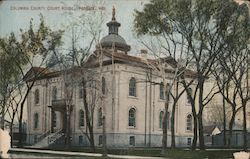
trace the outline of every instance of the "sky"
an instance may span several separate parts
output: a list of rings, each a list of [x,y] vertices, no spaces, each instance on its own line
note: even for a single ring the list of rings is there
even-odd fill
[[[144,4],[148,2],[148,0],[7,0],[0,3],[0,37],[8,36],[10,32],[19,33],[20,28],[26,30],[29,26],[29,22],[32,17],[34,23],[39,23],[39,14],[41,13],[44,17],[46,23],[54,30],[61,29],[70,21],[68,16],[66,16],[65,12],[71,12],[71,17],[76,17],[82,14],[91,14],[95,11],[104,13],[104,22],[102,26],[102,31],[101,38],[108,34],[108,29],[106,23],[111,20],[112,12],[112,7],[115,6],[116,10],[116,17],[117,21],[121,23],[121,27],[119,29],[119,34],[126,40],[127,44],[132,46],[131,53],[135,54],[139,51],[141,46],[137,39],[134,35],[133,30],[134,9],[141,10]],[[77,3],[78,8],[74,7]]]
[[[108,33],[108,29],[106,23],[110,21],[112,16],[112,7],[114,6],[116,9],[116,20],[121,23],[121,27],[119,29],[119,34],[126,40],[127,44],[131,45],[131,49],[130,54],[139,54],[139,50],[143,48],[143,47],[133,33],[133,29],[134,9],[142,10],[144,4],[148,2],[148,0],[5,0],[0,2],[0,37],[8,36],[13,31],[17,36],[20,32],[20,29],[27,30],[29,27],[30,21],[32,18],[35,26],[39,24],[40,14],[42,14],[44,18],[47,25],[53,30],[64,29],[65,31],[64,41],[64,45],[69,45],[70,40],[67,37],[69,30],[65,30],[65,26],[71,22],[74,17],[77,17],[83,14],[89,16],[87,15],[92,15],[95,11],[104,13],[104,22],[102,25],[102,30],[101,37],[105,37]],[[27,115],[26,109],[24,115],[24,120],[26,120]]]

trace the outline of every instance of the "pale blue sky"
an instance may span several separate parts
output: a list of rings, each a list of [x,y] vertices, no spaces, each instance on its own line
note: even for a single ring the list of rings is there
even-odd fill
[[[144,4],[148,2],[148,0],[9,0],[7,1],[3,1],[0,5],[0,36],[2,37],[7,35],[11,32],[18,33],[20,28],[27,29],[29,26],[29,22],[32,17],[34,22],[38,22],[39,18],[39,14],[42,13],[48,25],[53,29],[59,29],[68,22],[68,20],[63,11],[61,7],[65,6],[72,7],[77,3],[80,7],[104,7],[105,18],[104,22],[103,27],[102,37],[107,35],[108,31],[106,25],[107,22],[111,20],[112,6],[114,5],[116,9],[116,20],[122,24],[119,30],[119,34],[124,37],[127,43],[131,45],[132,49],[130,53],[137,54],[141,47],[138,41],[133,35],[132,31],[134,15],[133,17],[134,9],[142,10]],[[88,11],[84,8],[82,10],[78,10],[72,11],[73,16],[77,16],[83,13],[90,13],[94,11]],[[48,10],[52,7],[58,10]],[[19,7],[25,7],[22,9]]]

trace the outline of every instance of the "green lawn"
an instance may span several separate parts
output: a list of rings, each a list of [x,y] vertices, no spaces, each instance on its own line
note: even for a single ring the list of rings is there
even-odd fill
[[[232,159],[233,157],[233,153],[241,150],[211,150],[201,151],[197,150],[195,151],[180,149],[174,149],[176,150],[169,149],[168,151],[167,149],[167,154],[165,155],[166,158],[175,159]],[[108,150],[108,154],[127,155],[147,156],[160,157],[165,157],[162,155],[161,154],[161,149],[157,148],[137,148],[135,149],[132,148],[128,149],[110,149]],[[86,152],[91,152],[91,150],[89,149],[77,147],[75,147],[71,148],[71,151]],[[96,153],[102,153],[102,149],[98,149],[97,148]],[[63,150],[61,149],[56,149],[59,150]]]

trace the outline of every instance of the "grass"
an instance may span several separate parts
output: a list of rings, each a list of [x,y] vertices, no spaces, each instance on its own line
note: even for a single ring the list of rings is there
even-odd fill
[[[228,150],[211,150],[203,151],[195,150],[197,151],[183,150],[169,150],[166,155],[168,157],[174,159],[207,159],[226,159],[233,158],[233,153],[236,151]]]
[[[161,149],[159,148],[130,148],[128,149],[110,149],[108,150],[108,154],[122,155],[144,156],[161,157],[165,157],[171,159],[229,159],[233,158],[233,153],[240,150],[224,150],[226,149],[220,150],[221,149],[215,150],[209,150],[201,151],[199,150],[193,151],[185,149],[171,149],[167,150],[166,156],[161,154]],[[70,151],[81,152],[91,152],[91,150],[86,148],[75,147],[71,147]],[[97,148],[96,153],[102,153],[102,149],[98,149]],[[66,150],[64,149],[59,149],[61,148],[55,150]]]

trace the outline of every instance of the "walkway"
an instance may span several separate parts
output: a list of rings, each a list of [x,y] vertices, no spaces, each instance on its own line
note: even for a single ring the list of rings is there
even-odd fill
[[[91,153],[77,152],[73,152],[57,151],[48,150],[28,149],[16,148],[12,148],[9,150],[15,152],[19,152],[36,153],[50,154],[59,155],[65,155],[65,157],[69,155],[70,156],[83,156],[96,157],[100,157],[103,155],[99,153]],[[115,158],[133,159],[165,159],[167,158],[159,157],[152,157],[136,156],[120,155],[113,155],[109,154],[108,157]]]

